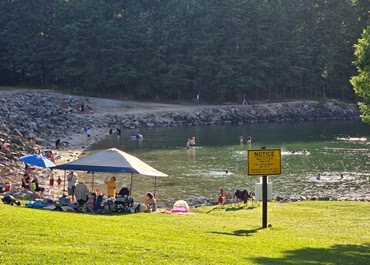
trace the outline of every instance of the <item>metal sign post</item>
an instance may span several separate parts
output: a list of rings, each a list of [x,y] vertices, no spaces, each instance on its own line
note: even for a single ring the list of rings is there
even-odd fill
[[[265,175],[263,176],[262,177],[262,228],[267,228],[267,176]],[[267,149],[265,147],[261,147],[262,151],[263,150]]]
[[[262,176],[262,228],[267,228],[267,176]]]

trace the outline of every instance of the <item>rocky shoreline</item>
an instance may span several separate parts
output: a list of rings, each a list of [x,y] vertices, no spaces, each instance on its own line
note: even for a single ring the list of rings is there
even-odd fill
[[[224,105],[220,106],[198,105],[183,106],[179,105],[156,105],[152,103],[152,108],[143,109],[139,106],[131,106],[132,103],[106,100],[105,111],[98,103],[104,99],[98,99],[38,91],[10,91],[0,93],[0,139],[8,144],[10,151],[9,153],[0,152],[0,182],[10,181],[14,183],[19,183],[24,169],[24,164],[18,160],[20,156],[42,150],[55,150],[55,142],[59,137],[62,141],[62,150],[57,152],[57,165],[78,157],[82,151],[95,141],[106,135],[110,126],[119,126],[123,129],[128,129],[152,127],[168,127],[222,124],[243,124],[265,122],[281,122],[319,120],[325,119],[330,120],[359,119],[360,114],[357,105],[328,100],[325,105],[312,101],[306,101],[248,105]],[[72,112],[67,111],[68,106],[78,107],[82,102],[95,110],[95,114]],[[93,135],[92,139],[87,139],[84,128],[92,127]],[[119,104],[122,108],[113,108],[113,104]],[[28,199],[18,194],[19,199]],[[28,138],[33,138],[32,142]]]

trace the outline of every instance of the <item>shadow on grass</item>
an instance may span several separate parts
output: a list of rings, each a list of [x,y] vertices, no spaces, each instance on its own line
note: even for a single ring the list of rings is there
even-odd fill
[[[220,205],[215,207],[214,207],[206,213],[208,214],[214,211],[221,211],[223,210],[227,212],[228,211],[237,211],[245,209],[246,210],[251,210],[257,207],[250,207],[242,205],[243,206],[235,206],[237,205],[230,207],[232,206],[226,206]]]
[[[224,209],[220,207],[213,207],[212,209],[205,213],[208,214],[214,211],[219,211]]]
[[[217,234],[225,235],[238,236],[249,236],[257,232],[257,231],[263,229],[261,228],[255,228],[257,229],[245,230],[237,230],[232,233],[220,232],[212,232],[210,233]]]
[[[238,206],[238,207],[235,206],[231,208],[226,208],[225,211],[232,211],[247,210],[251,210],[255,208],[255,207],[242,206]]]
[[[349,244],[345,245],[334,245],[329,248],[306,248],[295,250],[289,250],[284,252],[284,257],[280,258],[262,258],[264,257],[250,259],[257,264],[268,265],[272,264],[287,265],[295,264],[306,265],[321,265],[325,264],[338,265],[366,265],[370,264],[370,242],[363,245],[353,245]]]

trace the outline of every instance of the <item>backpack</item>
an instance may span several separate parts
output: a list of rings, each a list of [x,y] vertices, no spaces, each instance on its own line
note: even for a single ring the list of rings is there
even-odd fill
[[[3,199],[2,197],[2,200],[4,204],[8,204],[13,205],[14,203],[18,206],[22,205],[21,204],[21,202],[16,200],[15,199],[14,197],[10,195],[6,195]]]
[[[124,199],[126,195],[127,198],[128,197],[130,193],[128,188],[124,187],[119,191],[119,195],[121,195]]]

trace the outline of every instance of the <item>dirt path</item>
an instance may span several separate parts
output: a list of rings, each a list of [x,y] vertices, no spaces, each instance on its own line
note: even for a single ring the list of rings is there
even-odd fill
[[[144,114],[157,113],[162,111],[171,112],[183,112],[187,113],[196,112],[202,109],[213,108],[217,108],[222,107],[226,105],[209,105],[187,104],[169,104],[161,103],[143,102],[122,100],[118,100],[98,98],[88,98],[94,109],[95,114],[102,116],[108,114]],[[227,105],[229,107],[235,106],[236,107],[246,107],[239,105]]]

